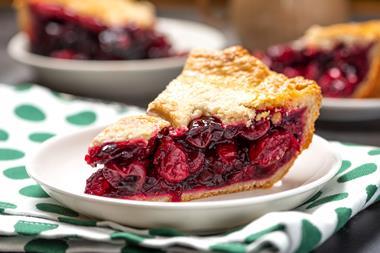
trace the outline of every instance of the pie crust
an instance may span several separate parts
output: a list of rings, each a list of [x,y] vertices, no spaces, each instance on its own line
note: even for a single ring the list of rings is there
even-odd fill
[[[183,71],[180,76],[173,80],[167,87],[148,107],[147,113],[139,116],[128,116],[108,127],[95,137],[90,146],[90,150],[106,144],[138,140],[147,142],[165,128],[181,132],[188,131],[192,121],[201,117],[215,117],[227,126],[242,125],[247,127],[263,120],[268,120],[274,125],[281,121],[281,115],[280,110],[292,111],[303,110],[303,125],[302,134],[299,138],[299,147],[292,157],[273,173],[270,177],[234,183],[222,186],[199,190],[189,190],[182,192],[177,201],[185,201],[223,194],[261,188],[270,187],[285,175],[298,155],[310,145],[314,131],[314,123],[318,116],[321,102],[321,92],[319,87],[315,82],[301,77],[289,78],[271,71],[261,62],[240,46],[235,46],[221,51],[195,50],[191,53]],[[158,195],[134,195],[125,197],[129,199],[164,201],[173,201],[172,197],[168,194],[163,193]],[[86,160],[93,166],[97,164]]]

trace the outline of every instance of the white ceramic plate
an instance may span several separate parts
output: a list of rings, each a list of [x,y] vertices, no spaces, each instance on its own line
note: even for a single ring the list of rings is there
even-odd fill
[[[336,173],[340,166],[341,161],[339,156],[331,149],[330,144],[319,136],[315,136],[309,149],[303,152],[283,180],[270,189],[257,190],[220,196],[191,202],[160,202],[138,201],[108,198],[84,194],[85,181],[95,171],[87,165],[84,160],[88,144],[91,140],[102,128],[96,127],[65,136],[56,137],[44,143],[41,147],[29,161],[27,167],[28,174],[38,182],[48,193],[52,197],[63,204],[82,214],[131,226],[144,228],[161,227],[170,227],[185,231],[201,233],[207,233],[219,231],[247,223],[267,212],[292,209],[300,204],[323,187]]]
[[[324,120],[337,121],[356,121],[369,120],[380,119],[380,99],[342,99],[324,98],[323,100],[320,118]]]
[[[170,81],[178,75],[182,68],[185,61],[186,57],[174,57],[158,59],[138,60],[112,61],[68,60],[41,56],[28,52],[28,38],[23,34],[19,33],[10,40],[8,47],[8,52],[12,58],[21,63],[32,67],[36,72],[39,78],[43,83],[56,90],[82,95],[93,96],[121,101],[132,98],[148,98],[153,97],[159,93]],[[217,30],[208,26],[198,23],[173,19],[163,18],[159,18],[157,24],[157,30],[167,35],[176,51],[188,51],[194,48],[204,48],[219,49],[224,47],[226,42],[224,35]]]

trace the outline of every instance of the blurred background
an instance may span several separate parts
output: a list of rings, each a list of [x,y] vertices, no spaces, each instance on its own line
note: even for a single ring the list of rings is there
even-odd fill
[[[205,23],[221,30],[226,36],[228,45],[240,43],[249,48],[262,49],[277,43],[289,41],[298,37],[309,27],[314,24],[320,24],[325,25],[350,20],[366,20],[380,17],[380,0],[264,0],[183,0],[179,1],[173,0],[152,0],[151,2],[155,5],[158,16],[191,20]],[[15,12],[11,6],[12,0],[0,0],[0,65],[3,70],[0,75],[0,82],[14,83],[34,80],[32,72],[27,67],[19,65],[10,59],[6,53],[6,45],[11,36],[18,31]]]

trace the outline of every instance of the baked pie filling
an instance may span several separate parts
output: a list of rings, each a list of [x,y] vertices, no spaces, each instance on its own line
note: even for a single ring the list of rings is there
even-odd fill
[[[39,2],[30,2],[28,6],[31,20],[30,39],[30,46],[31,52],[42,55],[59,58],[70,59],[123,60],[169,57],[174,55],[169,40],[163,35],[158,33],[151,27],[140,27],[136,26],[132,23],[122,26],[108,27],[95,18],[78,15],[71,11],[59,5],[53,3]]]
[[[321,90],[315,82],[302,77],[290,78],[274,72],[244,49],[236,45],[221,51],[200,49],[191,51],[182,73],[169,84],[148,106],[146,113],[139,115],[129,115],[106,127],[93,138],[85,158],[86,162],[98,170],[86,180],[85,193],[108,197],[150,201],[186,201],[261,188],[270,187],[284,177],[300,153],[308,147],[313,137],[314,123],[318,116],[321,102]]]
[[[277,170],[290,161],[299,152],[305,125],[304,119],[305,108],[287,110],[279,108],[256,113],[265,115],[257,120],[252,120],[249,126],[245,124],[225,125],[217,117],[202,117],[192,120],[186,129],[167,127],[162,129],[147,141],[143,139],[133,139],[121,142],[110,142],[97,146],[90,147],[85,159],[92,166],[102,166],[87,181],[85,192],[92,195],[131,199],[142,199],[153,196],[168,195],[171,201],[181,201],[181,196],[183,192],[206,190],[243,182],[266,179],[275,174]]]
[[[259,52],[255,55],[262,60],[273,70],[284,74],[289,77],[302,76],[306,78],[314,80],[320,85],[323,95],[327,97],[350,97],[355,91],[360,83],[365,79],[370,67],[369,56],[370,51],[373,45],[372,43],[349,44],[345,43],[339,43],[329,49],[325,49],[312,47],[307,47],[299,49],[290,45],[279,45],[271,47],[265,52]]]

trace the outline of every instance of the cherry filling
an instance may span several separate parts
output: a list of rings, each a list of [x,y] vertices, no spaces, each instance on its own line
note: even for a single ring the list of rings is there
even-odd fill
[[[329,50],[320,49],[309,47],[298,50],[288,45],[279,45],[271,47],[265,52],[257,52],[256,56],[260,58],[273,70],[284,74],[289,77],[302,76],[309,79],[315,80],[321,87],[323,95],[329,97],[350,97],[355,91],[359,83],[363,81],[366,76],[369,69],[369,61],[368,57],[372,44],[364,44],[350,45],[339,43]]]
[[[193,120],[186,129],[164,128],[148,141],[142,140],[133,140],[122,142],[112,142],[90,148],[85,158],[88,164],[95,166],[99,164],[105,165],[92,175],[87,181],[85,192],[94,195],[123,198],[169,195],[173,201],[180,201],[182,192],[193,191],[221,187],[235,183],[269,178],[288,162],[299,152],[304,126],[304,116],[305,108],[291,110],[270,110],[270,117],[257,121],[252,121],[250,127],[243,124],[225,125],[218,119],[214,117],[203,117]]]
[[[32,21],[32,28],[29,32],[31,41],[30,48],[33,53],[59,58],[72,59],[124,60],[125,59],[139,59],[169,57],[174,55],[170,43],[165,36],[156,32],[152,29],[139,28],[133,25],[129,25],[122,27],[107,27],[96,19],[77,15],[59,5],[42,3],[30,3],[29,7]]]

